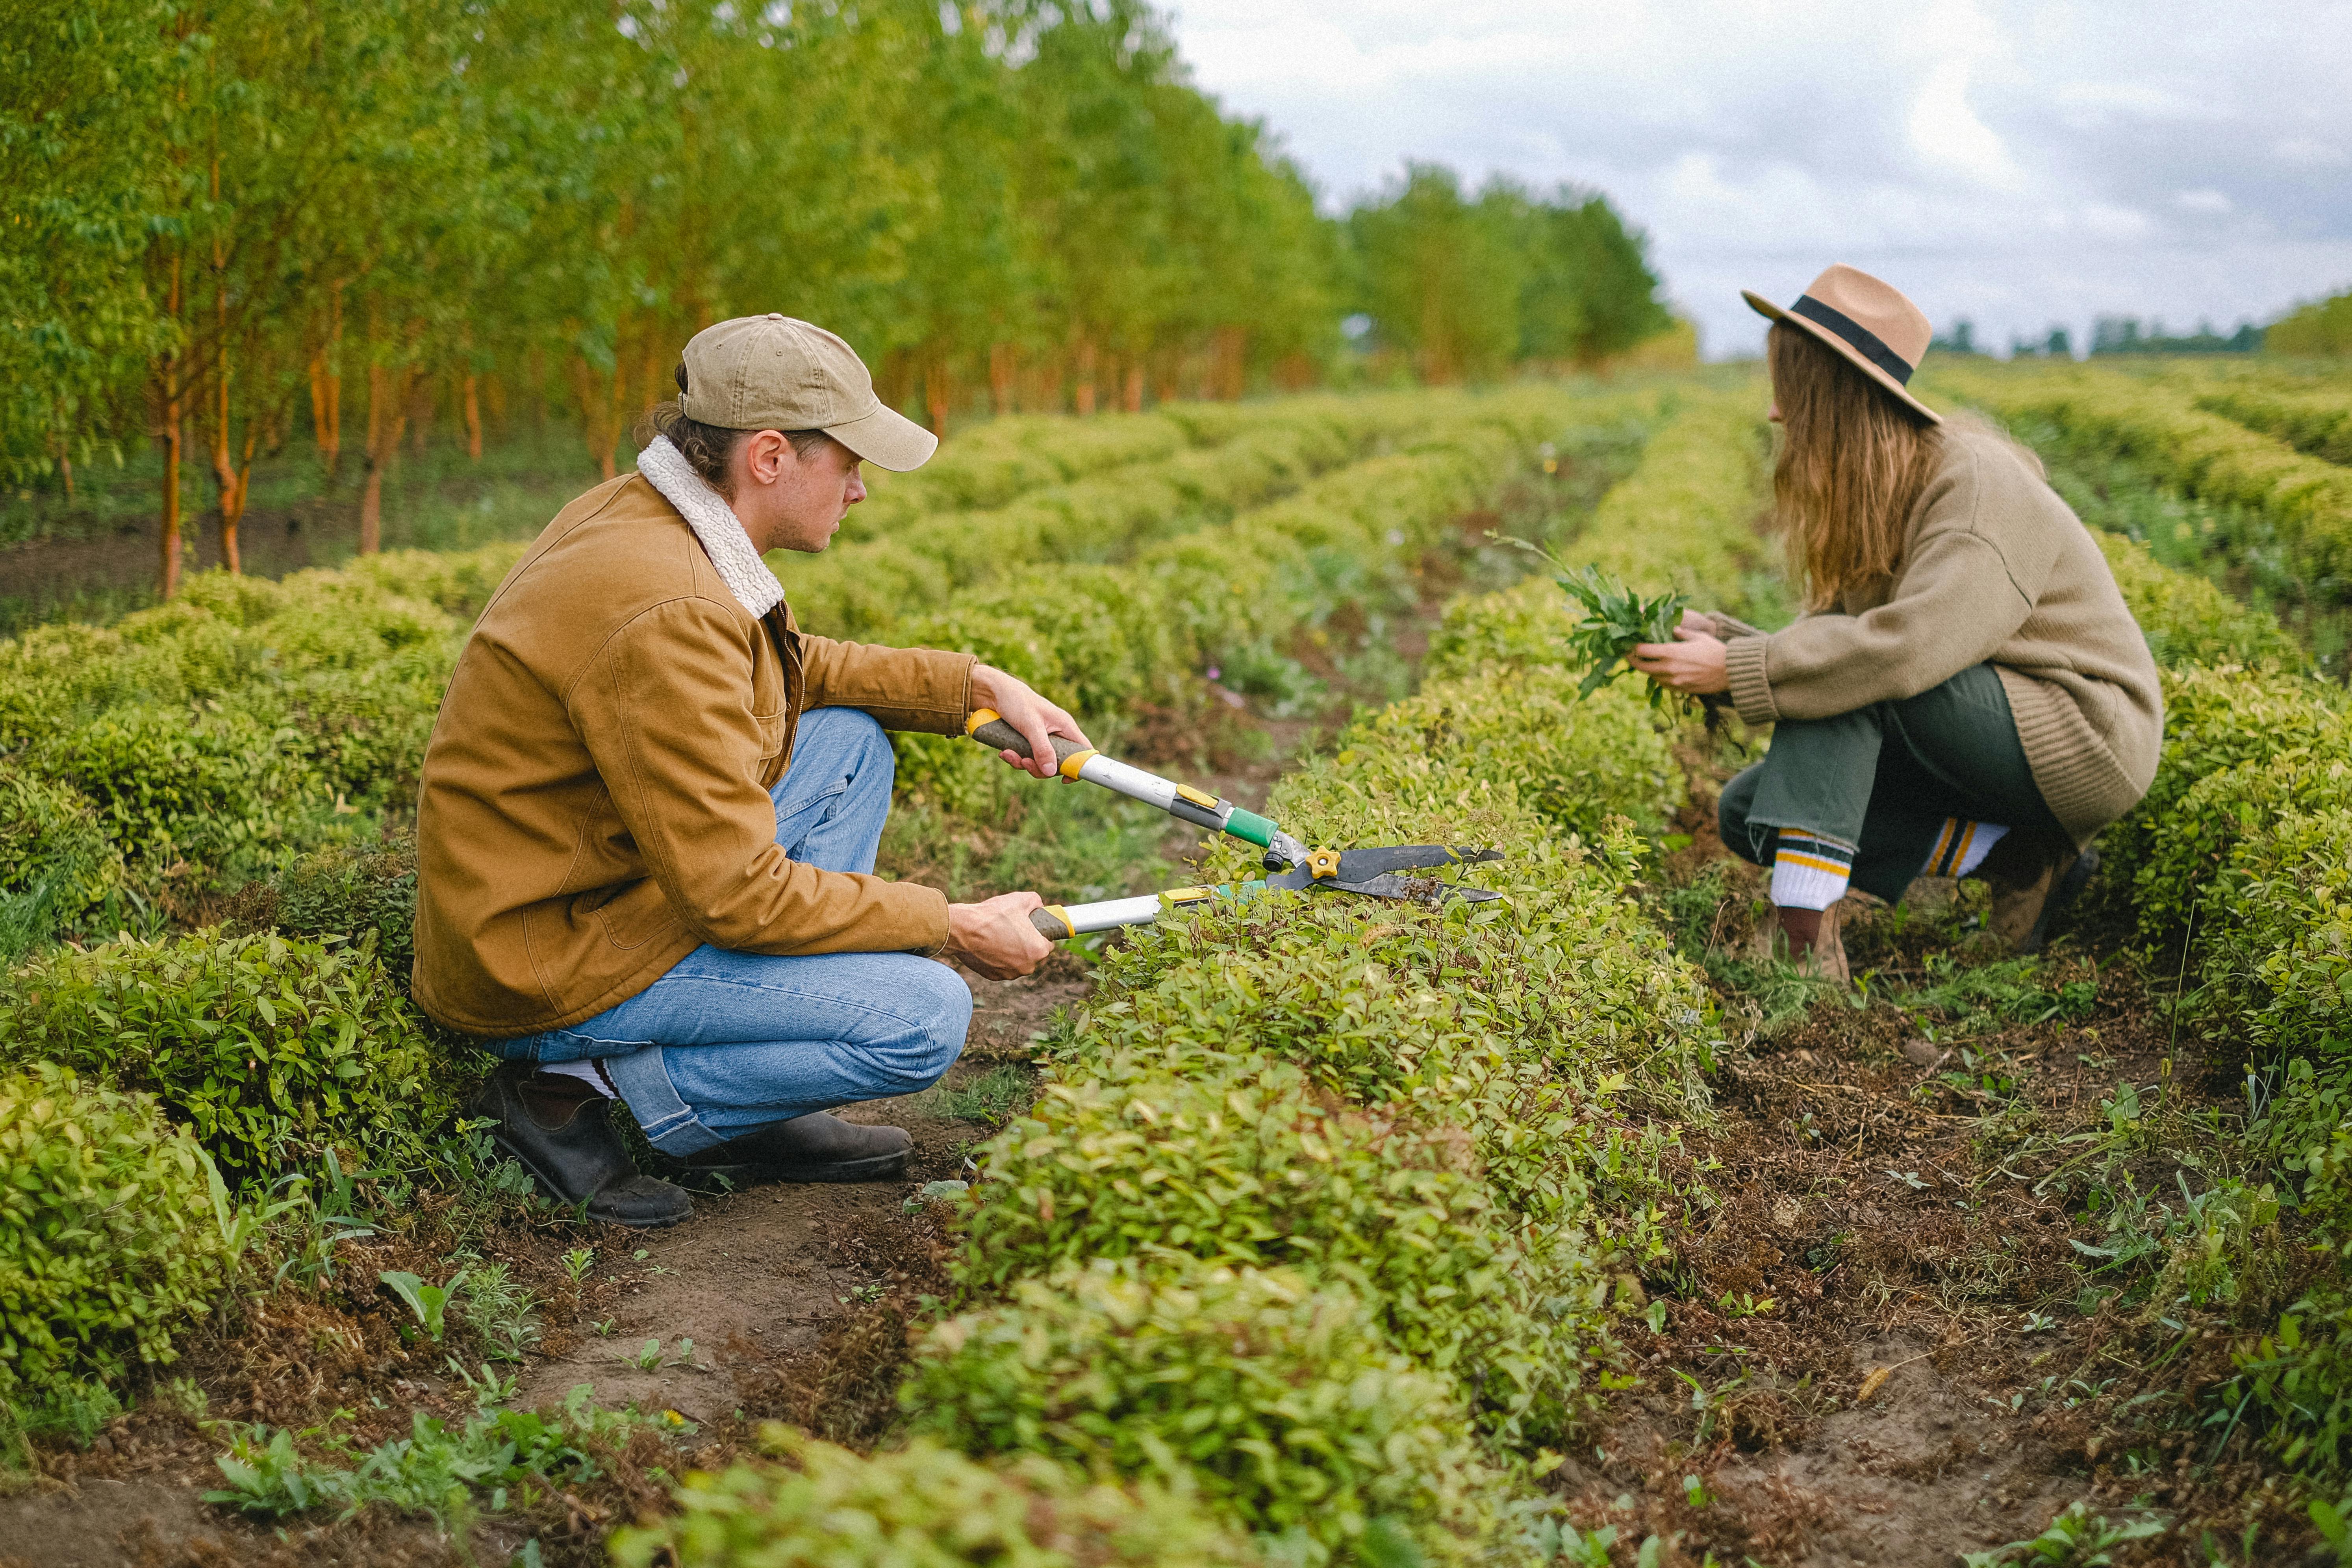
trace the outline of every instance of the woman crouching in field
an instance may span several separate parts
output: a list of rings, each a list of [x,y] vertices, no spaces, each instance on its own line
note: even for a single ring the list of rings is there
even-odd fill
[[[1993,886],[1992,929],[2020,952],[2032,952],[2096,866],[2092,837],[2141,799],[2156,771],[2163,731],[2160,689],[2151,654],[2088,531],[2048,485],[2036,458],[1979,420],[1941,417],[1906,389],[1931,334],[1927,319],[1896,289],[1841,265],[1823,273],[1789,311],[1745,295],[1768,318],[1772,413],[1785,432],[1774,473],[1775,509],[1809,612],[1770,635],[1719,614],[1685,616],[1675,642],[1636,647],[1632,664],[1675,690],[1726,693],[1747,723],[1774,725],[1769,755],[1726,785],[1718,808],[1722,840],[1733,852],[1769,868],[1777,920],[1759,935],[1813,974],[1846,978],[1837,908],[1849,888],[1892,903],[1918,875],[1980,876]]]

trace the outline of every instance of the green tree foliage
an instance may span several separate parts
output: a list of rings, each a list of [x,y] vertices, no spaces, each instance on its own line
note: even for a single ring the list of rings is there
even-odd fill
[[[1313,382],[1337,353],[1346,278],[1360,269],[1384,329],[1441,380],[1604,357],[1665,325],[1639,244],[1601,198],[1565,192],[1547,202],[1504,184],[1465,199],[1446,172],[1423,167],[1351,227],[1318,215],[1312,187],[1256,123],[1234,119],[1190,83],[1158,14],[1135,0],[1069,7],[1019,0],[757,5],[747,0],[625,0],[589,10],[548,0],[290,8],[268,0],[100,0],[32,16],[0,44],[0,142],[12,171],[0,206],[0,463],[16,479],[69,487],[74,462],[154,440],[163,451],[163,591],[175,588],[184,517],[205,501],[231,570],[251,466],[308,428],[328,483],[358,486],[362,552],[376,547],[384,470],[438,418],[456,416],[477,451],[496,410],[518,404],[574,422],[589,465],[612,474],[632,416],[670,395],[678,345],[698,328],[730,314],[780,309],[839,329],[875,363],[883,396],[941,426],[973,406],[1091,410]]]
[[[1360,268],[1360,308],[1373,320],[1382,343],[1408,353],[1423,378],[1441,383],[1486,377],[1515,363],[1591,364],[1666,330],[1672,320],[1656,297],[1660,282],[1646,264],[1644,238],[1628,228],[1603,197],[1562,186],[1548,200],[1505,178],[1495,178],[1474,198],[1464,195],[1457,174],[1439,163],[1414,163],[1379,200],[1358,208],[1348,220]]]
[[[2268,329],[2263,341],[2265,351],[2275,354],[2340,357],[2352,354],[2352,290],[2298,308]]]

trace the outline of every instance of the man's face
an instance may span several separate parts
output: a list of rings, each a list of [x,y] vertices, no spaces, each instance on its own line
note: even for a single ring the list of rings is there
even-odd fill
[[[803,458],[783,434],[762,430],[739,445],[731,464],[735,484],[734,509],[756,548],[763,552],[778,549],[812,552],[825,550],[851,506],[866,498],[858,458],[839,442],[827,437]]]

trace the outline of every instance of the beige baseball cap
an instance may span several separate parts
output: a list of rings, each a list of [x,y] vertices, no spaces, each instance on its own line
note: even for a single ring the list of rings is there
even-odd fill
[[[774,313],[723,321],[695,334],[682,353],[687,379],[680,404],[687,418],[727,429],[823,430],[864,459],[891,471],[912,471],[929,458],[938,446],[937,437],[880,402],[866,366],[843,338],[806,321]]]

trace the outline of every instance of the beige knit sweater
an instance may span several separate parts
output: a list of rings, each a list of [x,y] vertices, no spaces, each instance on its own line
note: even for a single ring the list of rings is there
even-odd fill
[[[1727,642],[1730,696],[1749,724],[1828,717],[1928,690],[1969,666],[1990,660],[2000,675],[2034,779],[2054,816],[2083,844],[2145,795],[2158,765],[2164,723],[2159,682],[2149,650],[2090,533],[2045,481],[2033,459],[1990,428],[1957,419],[1943,425],[1944,459],[1912,510],[1898,573],[1876,592],[1846,595],[1838,611],[1811,614],[1769,636],[1724,616],[1715,619]]]

